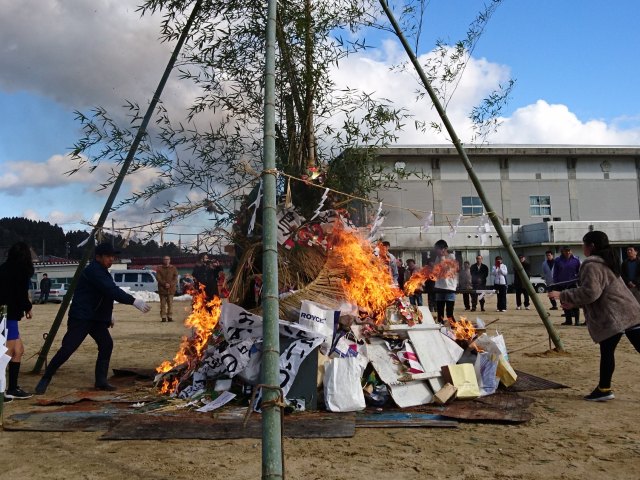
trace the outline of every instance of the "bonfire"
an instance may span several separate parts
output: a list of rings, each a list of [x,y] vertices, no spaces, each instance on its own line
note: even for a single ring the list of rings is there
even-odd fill
[[[184,325],[192,329],[192,337],[183,336],[178,351],[174,357],[173,361],[165,361],[155,369],[160,374],[172,371],[184,371],[183,377],[187,377],[202,359],[203,353],[215,331],[220,315],[221,300],[216,296],[208,301],[205,291],[205,287],[201,284],[198,290],[192,289],[192,297],[193,301],[191,314],[185,320]],[[161,393],[173,393],[177,391],[180,380],[176,375],[171,380],[163,378],[159,389]]]
[[[312,231],[323,240],[309,243],[307,234],[303,235],[301,243],[296,244],[298,238],[294,232],[287,246],[279,246],[280,318],[287,324],[305,328],[299,321],[302,301],[312,301],[326,309],[327,314],[319,317],[335,335],[317,341],[320,330],[298,331],[292,338],[307,338],[296,349],[299,362],[318,345],[325,345],[330,357],[359,355],[358,346],[343,340],[341,346],[336,343],[342,335],[351,336],[356,325],[362,337],[383,336],[392,341],[405,339],[405,357],[413,360],[413,372],[419,371],[418,355],[412,353],[410,341],[402,331],[402,324],[409,328],[421,322],[423,312],[411,305],[405,295],[411,295],[428,280],[447,278],[457,274],[459,266],[455,260],[446,259],[434,266],[427,266],[414,273],[401,291],[394,283],[383,251],[379,251],[355,229],[337,221],[330,225],[303,226],[302,232]],[[193,311],[184,322],[193,332],[190,337],[183,337],[179,349],[172,361],[164,361],[157,369],[156,384],[161,392],[188,398],[197,391],[208,390],[207,379],[232,378],[239,374],[244,383],[248,379],[235,367],[252,368],[252,378],[256,378],[255,362],[261,362],[262,325],[252,335],[241,320],[233,327],[234,331],[245,329],[242,340],[228,336],[229,327],[224,319],[220,327],[222,303],[218,296],[208,301],[203,286],[193,294]],[[256,279],[260,278],[259,261],[260,243],[245,250],[231,288],[228,307],[242,311],[256,321],[262,322]],[[461,351],[468,347],[473,348],[477,333],[472,323],[463,318],[449,320],[449,325],[441,327],[449,338],[456,340]],[[296,372],[290,361],[293,351],[283,353],[281,367],[291,368],[294,376]],[[440,331],[431,319],[427,328],[419,331],[440,335]],[[232,358],[233,366],[225,365],[225,358]],[[342,309],[345,305],[351,305],[348,316]],[[334,314],[342,316],[334,325]],[[338,324],[341,335],[333,328]]]

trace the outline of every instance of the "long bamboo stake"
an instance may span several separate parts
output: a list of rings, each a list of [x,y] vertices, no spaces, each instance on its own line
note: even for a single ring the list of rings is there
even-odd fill
[[[39,354],[32,372],[36,374],[40,372],[69,305],[77,284],[79,276],[85,267],[93,250],[94,244],[93,239],[102,228],[111,209],[136,153],[140,143],[146,133],[147,128],[160,97],[191,27],[201,7],[203,0],[198,0],[195,5],[189,18],[182,31],[179,39],[151,101],[126,158],[114,183],[112,189],[99,218],[92,231],[90,238],[85,247],[82,258],[77,268],[69,288],[64,298]]]
[[[447,131],[453,142],[467,172],[503,244],[506,249],[515,269],[527,291],[550,337],[558,351],[564,351],[563,344],[551,322],[549,315],[540,301],[523,268],[521,263],[502,226],[499,217],[493,209],[476,174],[464,148],[453,127],[442,105],[434,91],[415,54],[403,34],[393,14],[387,4],[386,0],[379,0],[382,7],[399,39],[425,87]]]
[[[264,125],[263,220],[263,290],[262,299],[264,326],[263,333],[263,349],[262,372],[263,393],[262,414],[262,479],[272,480],[284,478],[284,465],[282,443],[281,411],[278,400],[280,396],[279,361],[280,354],[278,317],[279,313],[278,288],[278,262],[276,212],[276,172],[275,149],[275,74],[276,14],[277,0],[268,0],[266,35]]]

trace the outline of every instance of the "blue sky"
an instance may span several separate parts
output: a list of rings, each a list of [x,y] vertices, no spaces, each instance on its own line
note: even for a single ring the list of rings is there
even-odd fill
[[[144,105],[155,88],[173,45],[158,44],[159,18],[141,18],[134,12],[138,0],[68,0],[61,2],[50,0],[0,0],[0,163],[0,216],[22,216],[57,223],[67,229],[83,228],[80,222],[95,219],[104,203],[106,193],[94,191],[101,178],[84,174],[69,178],[63,174],[73,166],[65,156],[80,134],[73,112],[100,105],[116,112],[127,98]],[[498,133],[487,140],[492,143],[640,145],[640,101],[637,84],[639,66],[636,60],[640,34],[637,24],[640,2],[616,1],[613,7],[593,0],[535,1],[504,0],[487,26],[448,111],[463,141],[468,133],[470,108],[499,83],[514,77],[517,81]],[[405,58],[396,40],[373,37],[368,39],[381,48],[345,61],[335,73],[337,85],[343,83],[373,91],[405,106],[413,114],[428,121],[433,113],[427,103],[414,102],[415,79],[411,74],[392,76],[387,67]],[[427,56],[436,38],[453,41],[461,38],[483,2],[472,0],[430,0],[427,4],[420,54]],[[171,107],[185,106],[194,92],[174,77],[169,83],[163,100]],[[409,129],[402,134],[400,144],[446,143],[432,131],[422,134]],[[144,206],[115,213],[117,221],[130,226],[149,218]],[[152,172],[128,180],[119,200],[131,189],[138,188],[154,176]],[[203,225],[184,225],[182,231],[198,231]]]

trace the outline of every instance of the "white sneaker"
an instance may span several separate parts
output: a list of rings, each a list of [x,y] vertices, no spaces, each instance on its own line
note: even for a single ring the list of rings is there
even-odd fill
[[[521,308],[522,307],[518,306],[517,305],[516,310],[521,310]]]
[[[525,310],[530,310],[530,307],[525,307]]]

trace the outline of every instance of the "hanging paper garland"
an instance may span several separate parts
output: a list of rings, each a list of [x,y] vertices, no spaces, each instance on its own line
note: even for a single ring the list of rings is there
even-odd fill
[[[433,211],[430,211],[428,215],[424,217],[423,226],[425,233],[429,230],[430,226],[433,224],[434,214],[433,216]]]
[[[382,214],[382,202],[380,202],[379,205],[376,215],[376,217],[371,227],[370,233],[369,236],[369,241],[373,240],[374,237],[380,227],[384,221],[384,217],[385,218]]]
[[[460,224],[463,217],[462,213],[457,218],[455,224],[451,225],[450,228],[449,237],[452,238],[457,234],[457,230]]]
[[[77,248],[81,248],[85,246],[88,242],[91,237],[91,235],[77,245]]]
[[[480,218],[479,224],[477,228],[477,231],[480,237],[481,241],[481,245],[484,246],[488,238],[488,234],[491,230],[491,225],[487,215],[483,214]]]
[[[249,208],[254,207],[253,213],[250,222],[248,231],[247,236],[251,236],[254,228],[257,214],[258,207],[259,207],[262,196],[262,190],[263,182],[262,184],[262,177],[260,180],[259,187],[256,198],[252,204],[250,204]]]
[[[311,218],[310,221],[314,220],[315,218],[319,216],[321,212],[324,207],[325,202],[328,196],[329,190],[330,189],[326,188],[325,189],[321,198],[318,206],[314,212],[314,214]]]

